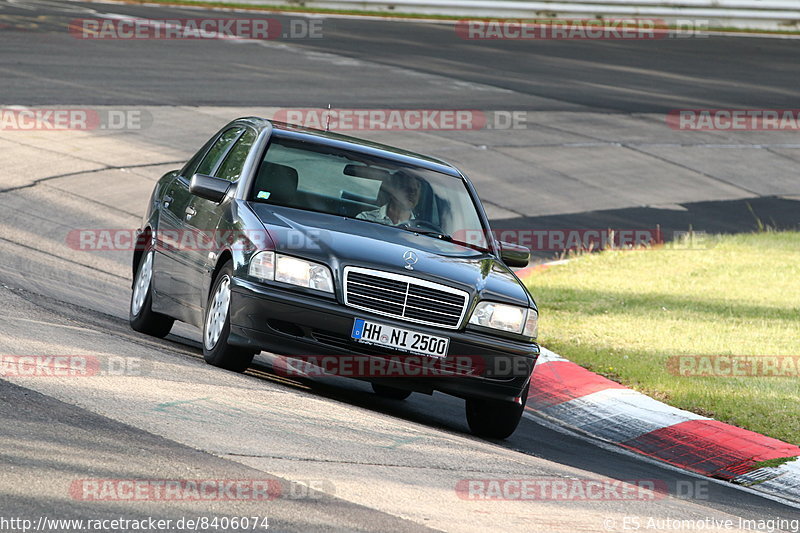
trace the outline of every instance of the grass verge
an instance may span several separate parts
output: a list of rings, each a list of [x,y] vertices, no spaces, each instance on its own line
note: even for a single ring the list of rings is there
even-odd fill
[[[725,375],[750,371],[745,359],[739,367],[729,366],[721,356],[793,356],[796,364],[800,358],[800,232],[768,232],[707,238],[700,249],[653,249],[634,251],[608,251],[580,256],[565,264],[536,272],[525,281],[540,307],[540,343],[583,366],[676,407],[711,417],[800,446],[800,369],[784,357],[779,373],[789,377]],[[679,366],[686,361],[708,374],[708,363],[719,365],[710,372],[721,376],[686,376],[691,365]],[[690,358],[678,356],[710,356]]]

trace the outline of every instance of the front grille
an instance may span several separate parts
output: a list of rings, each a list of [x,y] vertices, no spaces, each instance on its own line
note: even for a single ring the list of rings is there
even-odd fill
[[[346,305],[380,314],[418,323],[455,329],[459,326],[467,304],[468,294],[460,290],[408,276],[348,266],[345,270],[345,301]]]

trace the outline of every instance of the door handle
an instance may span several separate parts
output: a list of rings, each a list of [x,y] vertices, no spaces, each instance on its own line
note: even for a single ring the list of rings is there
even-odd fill
[[[167,209],[174,200],[173,197],[169,196],[165,196],[163,199],[162,204]]]
[[[196,209],[192,206],[188,206],[185,210],[185,212],[187,216],[187,218],[190,218],[196,215]]]

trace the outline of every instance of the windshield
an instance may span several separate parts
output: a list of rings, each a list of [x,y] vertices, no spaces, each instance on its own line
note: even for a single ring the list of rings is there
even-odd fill
[[[271,140],[250,194],[249,200],[349,217],[369,222],[392,226],[466,244],[483,250],[487,249],[484,230],[468,189],[462,179],[441,173],[355,152],[308,142],[276,137]]]

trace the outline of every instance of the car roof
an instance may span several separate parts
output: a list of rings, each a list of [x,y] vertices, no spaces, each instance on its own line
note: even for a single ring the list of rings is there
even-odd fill
[[[271,126],[273,130],[273,135],[284,138],[291,138],[354,151],[436,171],[464,179],[464,177],[459,170],[447,162],[428,156],[405,150],[396,147],[333,132],[314,129],[258,117],[244,117],[232,122],[236,123],[246,123],[260,130]]]

